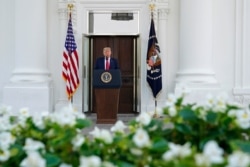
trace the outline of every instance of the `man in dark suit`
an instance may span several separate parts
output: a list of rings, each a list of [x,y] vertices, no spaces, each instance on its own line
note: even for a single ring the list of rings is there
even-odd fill
[[[110,47],[104,47],[103,50],[103,54],[104,56],[97,58],[95,65],[95,67],[93,68],[98,69],[103,69],[107,70],[112,69],[119,69],[118,61],[114,58],[111,57],[111,54],[112,52]]]

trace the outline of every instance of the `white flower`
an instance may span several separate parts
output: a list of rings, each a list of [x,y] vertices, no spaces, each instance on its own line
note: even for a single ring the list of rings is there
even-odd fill
[[[62,111],[65,112],[69,113],[73,115],[74,115],[75,118],[84,119],[86,118],[85,114],[82,112],[78,111],[76,107],[73,107],[72,103],[68,103],[70,104],[68,106],[63,108]]]
[[[228,98],[228,95],[224,93],[225,94],[222,94],[218,95],[216,99],[215,110],[217,110],[221,112],[225,111]]]
[[[111,127],[111,131],[114,132],[122,132],[122,134],[127,127],[121,120],[118,120],[115,124],[115,125]]]
[[[213,98],[212,94],[207,94],[206,97],[207,100],[206,101],[205,106],[209,108],[212,108],[214,106],[215,102],[214,97]]]
[[[12,125],[10,121],[10,120],[9,116],[5,115],[1,117],[0,115],[0,131],[6,131],[11,130],[13,126]]]
[[[3,115],[11,115],[12,106],[11,108],[11,106],[7,106],[2,104],[0,107],[0,116]]]
[[[49,113],[47,111],[45,112],[40,113],[42,114],[38,114],[32,117],[32,120],[33,122],[36,126],[37,127],[40,129],[44,129],[45,128],[44,121],[45,118],[48,117]]]
[[[222,149],[218,146],[217,142],[212,140],[212,141],[207,142],[204,147],[203,153],[211,163],[218,164],[223,162],[223,151],[224,153],[223,149]]]
[[[163,108],[160,107],[156,107],[155,114],[158,116],[162,116],[163,114]]]
[[[18,120],[20,122],[18,122],[20,126],[25,127],[26,123],[25,125],[26,122],[26,119],[30,117],[31,116],[29,110],[29,108],[25,107],[26,108],[21,108],[19,111],[20,115],[19,113]]]
[[[217,95],[217,97],[212,96],[214,95],[208,94],[207,97],[207,101],[205,106],[209,108],[213,108],[213,111],[218,112],[223,112],[225,111],[228,97],[228,95],[224,93],[224,94]]]
[[[39,141],[34,140],[31,138],[26,138],[24,147],[24,151],[25,150],[27,151],[25,152],[36,151],[40,149],[44,149],[45,147],[43,143]]]
[[[174,156],[175,158],[174,152],[170,151],[168,151],[164,153],[162,157],[164,159],[162,160],[169,161],[173,160]]]
[[[211,166],[211,162],[209,160],[205,155],[201,154],[196,154],[195,157],[195,161],[197,166],[207,167]]]
[[[236,113],[240,110],[243,110],[241,109],[237,109],[239,110],[233,109],[229,111],[228,114],[229,117],[236,117]]]
[[[80,159],[80,166],[78,167],[101,167],[101,161],[100,157],[96,156],[88,156],[90,157],[81,156]]]
[[[50,117],[52,121],[57,123],[63,126],[64,125],[68,125],[72,126],[75,125],[76,121],[76,117],[74,113],[73,112],[72,108],[68,107],[63,108],[62,110],[54,112],[55,113],[51,114],[51,117]]]
[[[146,147],[150,145],[150,141],[148,133],[144,130],[140,128],[138,129],[137,130],[134,136],[133,137],[133,141],[136,145],[137,147],[141,148]]]
[[[139,156],[143,154],[143,151],[141,149],[135,148],[131,148],[130,151],[133,155]]]
[[[83,135],[81,134],[77,134],[72,140],[71,142],[73,146],[74,150],[76,150],[78,148],[84,143],[85,139]]]
[[[177,111],[175,107],[176,106],[171,106],[170,108],[169,106],[168,112],[169,116],[174,117],[177,115]]]
[[[100,138],[100,129],[97,127],[95,127],[93,131],[89,132],[89,134],[93,136],[95,138]]]
[[[236,121],[239,126],[244,129],[248,129],[250,126],[250,111],[248,110],[238,110],[236,113]]]
[[[167,101],[166,100],[166,105],[167,107],[171,107],[174,106],[177,100],[176,96],[173,94],[168,94]]]
[[[21,115],[20,116],[28,118],[26,117],[30,117],[30,115],[29,108],[25,107],[26,108],[21,108],[19,111],[19,112]]]
[[[183,146],[179,145],[175,145],[170,147],[172,151],[173,150],[176,149],[176,151],[175,151],[179,157],[183,157],[182,158],[190,155],[191,153],[191,147],[190,149],[191,144],[189,143],[185,143]]]
[[[250,163],[250,156],[247,154],[240,151],[237,151],[232,154],[228,156],[228,163],[227,167],[249,167]]]
[[[190,155],[191,153],[190,143],[186,143],[186,144],[182,146],[178,144],[170,143],[169,144],[169,150],[164,153],[163,155],[163,159],[167,161],[171,160],[178,157],[182,158]]]
[[[73,166],[65,163],[62,163],[62,165],[61,163],[59,167],[71,167]]]
[[[157,108],[153,111],[146,112],[150,115],[151,118],[157,118],[162,116],[163,114],[163,108],[157,107],[155,107]]]
[[[42,157],[39,153],[35,151],[30,151],[32,152],[28,152],[28,154],[26,158],[21,162],[20,166],[23,167],[46,167],[46,160],[42,158]]]
[[[108,130],[104,129],[101,130],[97,127],[95,127],[93,131],[90,132],[91,136],[92,134],[94,138],[103,140],[105,143],[109,144],[113,142],[113,138],[111,134]]]
[[[136,121],[142,124],[143,125],[147,126],[148,124],[149,126],[149,122],[150,123],[152,118],[149,113],[145,112],[144,112],[140,113],[140,114],[137,118],[136,116]]]
[[[201,119],[206,120],[207,112],[204,108],[202,108],[197,111],[199,112],[198,117]]]
[[[115,165],[110,162],[103,162],[102,166],[105,167],[117,167]]]
[[[3,149],[5,150],[1,150],[0,153],[0,162],[2,162],[7,161],[10,157],[10,151],[7,149]]]
[[[111,132],[105,129],[102,129],[101,131],[101,135],[100,139],[104,140],[105,143],[110,144],[113,142],[113,138],[111,133],[109,133]]]
[[[9,148],[10,146],[10,145],[14,143],[16,139],[10,132],[6,132],[6,131],[4,132],[0,132],[0,150],[3,149],[1,150],[5,150]]]
[[[86,117],[86,115],[84,113],[80,112],[74,112],[74,113],[78,119],[85,119]]]

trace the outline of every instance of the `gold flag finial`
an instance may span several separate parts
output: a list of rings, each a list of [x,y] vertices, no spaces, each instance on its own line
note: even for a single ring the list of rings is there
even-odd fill
[[[73,4],[68,4],[68,6],[67,6],[70,11],[71,11],[74,6]]]
[[[155,4],[152,4],[152,2],[149,6],[151,12],[151,16],[153,19],[153,17],[154,13],[153,15],[155,8]]]
[[[151,12],[153,12],[155,8],[155,4],[150,4],[149,7]]]

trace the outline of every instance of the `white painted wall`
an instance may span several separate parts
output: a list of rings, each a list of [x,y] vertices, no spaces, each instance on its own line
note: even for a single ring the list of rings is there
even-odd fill
[[[237,75],[235,71],[236,41],[236,0],[213,0],[213,14],[212,18],[213,22],[212,35],[212,63],[216,78],[220,86],[221,91],[226,91],[233,100],[233,96],[232,92],[235,85],[235,75]],[[47,39],[48,57],[48,68],[51,74],[54,89],[53,106],[61,102],[64,104],[66,97],[64,99],[64,88],[61,76],[61,70],[62,54],[65,37],[61,37],[66,33],[67,20],[60,19],[58,0],[48,0],[48,35]],[[14,7],[15,0],[2,0],[0,3],[0,18],[1,22],[0,31],[0,49],[1,53],[0,60],[0,68],[1,72],[0,79],[0,103],[2,103],[4,86],[9,82],[15,65],[14,52],[13,48],[15,43],[14,38],[15,35],[14,30]],[[163,56],[167,56],[167,62],[163,62],[167,67],[163,68],[167,71],[163,77],[166,81],[167,85],[163,85],[163,89],[167,89],[168,94],[174,92],[176,81],[176,72],[178,71],[179,61],[179,8],[179,1],[173,0],[169,0],[169,12],[167,18],[167,38],[164,44],[160,43],[160,47],[165,47],[167,51]],[[145,63],[144,55],[146,55],[149,25],[146,27],[140,27],[141,43],[142,52],[141,53],[141,80],[142,88],[141,95],[142,109],[147,110],[153,102],[150,96],[150,91],[143,76],[145,76]],[[82,32],[86,32],[86,26],[82,20],[87,18],[82,9],[78,8],[77,18],[78,20],[74,27],[77,31],[75,37],[78,44],[79,55],[82,55]],[[75,96],[74,100],[77,106],[81,108],[82,102],[82,88],[81,85]],[[250,82],[247,78],[248,67],[243,68],[245,78],[242,90],[247,87],[250,88]],[[245,0],[238,0],[246,3],[245,7],[248,9],[244,17],[249,18],[250,16],[250,4]],[[249,61],[249,48],[245,47],[245,61]],[[149,18],[145,15],[140,17],[144,23],[149,23]],[[245,34],[245,45],[249,46],[250,36]],[[146,5],[142,10],[146,13],[148,9]],[[83,1],[77,1],[78,7],[83,6],[80,2]],[[80,71],[80,75],[82,78],[82,65],[81,63]],[[160,95],[162,100],[167,96],[165,95]],[[131,7],[133,7],[133,3],[131,0]],[[250,22],[245,23],[249,26]],[[107,8],[111,5],[108,3]],[[82,62],[82,57],[79,58]]]
[[[0,30],[0,55],[1,53],[0,60],[0,69],[1,73],[0,78],[0,103],[2,102],[3,96],[3,89],[4,87],[10,80],[12,72],[13,71],[15,62],[14,55],[15,52],[13,48],[14,44],[14,34],[15,36],[14,29],[15,31],[14,24],[14,13],[15,15],[14,8],[14,1],[12,0],[2,0],[0,3],[0,19],[1,23]]]

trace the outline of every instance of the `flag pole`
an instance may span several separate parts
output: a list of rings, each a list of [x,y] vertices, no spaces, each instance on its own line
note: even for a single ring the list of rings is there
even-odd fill
[[[153,118],[157,118],[158,117],[157,114],[156,110],[157,106],[157,100],[158,99],[154,98],[155,103],[154,110]],[[149,6],[151,13],[151,19],[153,19],[153,12],[155,8],[155,4],[150,4]]]
[[[157,99],[155,97],[155,106],[153,118],[157,118],[158,117],[157,114],[156,110],[157,106]]]
[[[71,13],[72,9],[74,6],[73,4],[69,4],[67,5],[69,12],[69,17],[71,17]],[[70,98],[70,102],[72,106],[73,104],[73,94]]]
[[[78,87],[80,82],[79,79],[80,81],[78,74],[79,64],[79,60],[77,51],[77,47],[74,36],[71,18],[71,13],[74,6],[73,4],[69,4],[67,5],[68,11],[68,18],[69,16],[68,25],[66,39],[64,46],[63,57],[63,66],[62,75],[66,82],[66,90],[67,92],[69,105],[72,106],[73,101],[73,97],[74,93]]]

